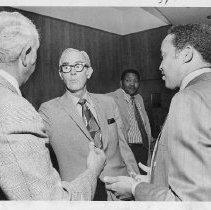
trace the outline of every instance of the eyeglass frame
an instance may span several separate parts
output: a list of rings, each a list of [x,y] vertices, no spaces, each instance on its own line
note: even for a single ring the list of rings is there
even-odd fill
[[[74,67],[75,71],[77,72],[82,72],[84,69],[84,67],[89,68],[90,66],[85,63],[81,62],[78,63],[73,64],[75,65],[71,65],[67,63],[64,63],[61,65],[59,67],[60,70],[59,71],[63,73],[70,73]],[[64,72],[63,69],[64,66],[66,66],[70,67],[70,70],[68,72]],[[82,65],[82,69],[79,71],[76,70],[75,67],[78,65]]]

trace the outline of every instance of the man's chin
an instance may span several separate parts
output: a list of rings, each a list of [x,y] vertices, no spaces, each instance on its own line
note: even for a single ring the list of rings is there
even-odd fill
[[[133,91],[131,91],[129,94],[132,96],[134,96],[136,94],[136,90],[135,92]]]
[[[124,91],[131,96],[135,95],[136,91],[134,91],[126,90],[128,91]]]

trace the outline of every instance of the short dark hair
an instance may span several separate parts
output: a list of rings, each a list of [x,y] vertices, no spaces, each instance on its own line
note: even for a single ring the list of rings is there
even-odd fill
[[[135,74],[137,77],[139,82],[140,80],[140,74],[137,70],[133,69],[127,69],[123,71],[121,75],[121,80],[122,82],[125,78],[126,74],[131,73]]]
[[[185,46],[189,45],[195,48],[201,55],[205,62],[211,63],[211,26],[204,24],[185,24],[187,25],[182,25],[172,26],[168,31],[169,36],[170,34],[174,35],[172,42],[174,46],[178,50],[183,50]]]

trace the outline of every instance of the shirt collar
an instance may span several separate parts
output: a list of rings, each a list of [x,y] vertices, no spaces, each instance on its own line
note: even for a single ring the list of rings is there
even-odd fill
[[[11,75],[5,71],[1,69],[0,70],[0,76],[1,76],[11,84],[15,89],[20,96],[22,96],[21,91],[20,92],[18,81]]]
[[[87,90],[86,89],[85,93],[82,98],[86,99],[88,104],[89,104],[89,105],[94,107],[94,105],[91,100],[90,95],[89,95]],[[72,100],[73,104],[76,106],[77,105],[79,100],[80,100],[80,98],[72,94],[68,91],[68,94]]]
[[[128,94],[121,88],[121,89],[123,93],[124,99],[129,103],[131,100],[131,96]],[[135,99],[135,96],[134,97]]]
[[[191,81],[200,75],[204,73],[211,72],[211,69],[209,68],[203,68],[199,69],[195,71],[194,71],[189,74],[183,79],[180,87],[180,91],[184,89],[189,83]]]

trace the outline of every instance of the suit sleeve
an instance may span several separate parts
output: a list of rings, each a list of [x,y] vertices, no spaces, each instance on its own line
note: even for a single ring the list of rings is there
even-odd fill
[[[89,170],[82,174],[71,183],[62,182],[58,173],[52,166],[50,159],[49,152],[46,146],[48,144],[49,140],[47,136],[43,131],[43,123],[41,118],[32,106],[24,99],[18,96],[11,97],[2,99],[0,103],[0,127],[1,131],[0,140],[0,155],[1,153],[0,162],[0,175],[1,179],[0,182],[2,190],[4,191],[8,199],[13,200],[90,200],[96,185],[96,176]]]
[[[119,144],[121,155],[126,165],[128,171],[132,171],[138,174],[140,174],[135,158],[126,140],[126,136],[124,128],[120,115],[117,104],[116,104],[114,100],[112,98],[113,104],[113,108],[114,112],[115,120],[117,124],[118,134],[119,140]]]
[[[66,188],[68,192],[71,196],[72,197],[71,200],[93,200],[97,182],[97,175],[94,174],[93,171],[87,169],[84,173],[81,174],[75,179],[70,183],[68,182],[62,182],[64,188]],[[42,104],[39,109],[39,113],[42,118],[44,125],[44,129],[47,134],[49,137],[49,142],[50,140],[50,135],[52,126],[51,113],[49,113],[49,109],[50,110],[47,105],[43,104]]]
[[[205,102],[203,98],[195,92],[188,91],[184,91],[179,93],[173,98],[170,109],[168,119],[168,133],[167,131],[168,141],[169,163],[168,178],[169,188],[161,187],[159,188],[152,184],[142,183],[137,186],[135,190],[135,196],[137,200],[174,200],[197,201],[206,201],[210,200],[211,190],[211,181],[210,177],[211,171],[210,161],[211,157],[211,142],[210,138],[211,120],[210,104]]]

